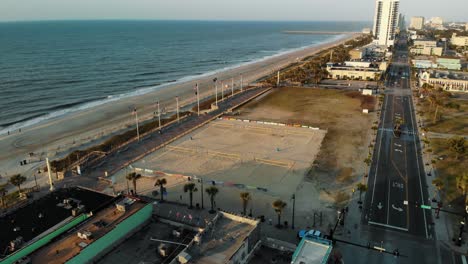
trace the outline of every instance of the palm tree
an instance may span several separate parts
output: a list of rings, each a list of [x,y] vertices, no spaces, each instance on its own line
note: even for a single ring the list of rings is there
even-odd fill
[[[161,196],[160,201],[163,202],[164,200],[163,195],[164,189],[164,185],[168,184],[167,183],[166,179],[164,178],[160,179],[158,179],[155,184],[154,186],[159,186],[160,188],[160,198]]]
[[[205,189],[206,193],[210,196],[211,208],[210,213],[214,213],[215,212],[214,208],[214,204],[215,200],[214,199],[216,195],[219,191],[215,186],[211,186]]]
[[[281,227],[281,216],[284,209],[287,205],[284,201],[278,199],[272,203],[273,210],[274,209],[277,214],[278,218],[278,222],[277,227]]]
[[[21,186],[27,179],[26,177],[19,175],[21,174],[16,174],[11,177],[9,181],[12,185],[17,186],[20,193],[21,193]]]
[[[7,184],[8,183],[0,185],[0,191],[1,203],[2,207],[6,207],[5,206],[4,198],[7,193],[7,188],[6,190]]]
[[[190,203],[189,207],[190,209],[193,208],[193,192],[197,192],[199,190],[195,187],[197,186],[193,183],[188,183],[184,185],[184,191],[185,193],[189,192],[189,197]]]
[[[139,178],[141,178],[141,174],[137,174],[134,172],[130,173],[126,176],[126,178],[127,180],[132,182],[133,184],[133,188],[135,196],[137,194],[136,183]]]
[[[436,191],[440,194],[441,191],[444,187],[444,181],[440,178],[436,178],[432,180],[432,183],[436,189]],[[436,192],[434,194],[434,199],[436,196]]]
[[[465,138],[456,136],[449,139],[450,150],[454,152],[455,153],[455,157],[458,161],[459,156],[465,154],[466,150],[465,142],[466,142]]]
[[[243,215],[246,215],[246,212],[247,206],[249,202],[252,198],[249,192],[241,192],[240,195],[240,197],[242,201],[243,211]]]
[[[362,203],[362,198],[361,200],[362,194],[362,193],[367,191],[368,189],[367,185],[362,183],[358,183],[357,185],[357,189],[359,192],[359,203]]]

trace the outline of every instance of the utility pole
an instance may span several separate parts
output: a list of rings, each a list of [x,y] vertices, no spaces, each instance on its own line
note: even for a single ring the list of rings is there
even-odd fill
[[[293,205],[292,220],[292,226],[291,226],[293,230],[295,227],[294,223],[295,217],[295,198],[296,200],[295,194],[292,195]]]
[[[135,119],[137,132],[137,137],[138,141],[140,141],[139,126],[138,120],[138,116],[136,107],[135,106],[133,113],[135,115]]]
[[[159,100],[157,101],[158,117],[158,121],[159,125],[158,129],[161,130],[161,120],[160,105]]]
[[[179,118],[179,98],[180,97],[176,96],[176,106],[177,110],[176,108],[177,116],[177,121],[179,122],[180,121]]]

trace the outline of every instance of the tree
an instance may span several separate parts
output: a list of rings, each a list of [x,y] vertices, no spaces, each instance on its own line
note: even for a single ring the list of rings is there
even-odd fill
[[[199,190],[196,187],[195,183],[188,183],[184,185],[184,191],[185,193],[189,192],[189,197],[190,203],[189,207],[190,209],[193,208],[193,192],[197,192]]]
[[[361,196],[362,198],[362,193],[367,191],[368,189],[367,185],[362,183],[358,183],[357,185],[357,189],[359,192],[359,200],[360,204],[362,201]]]
[[[464,202],[466,207],[467,201],[468,181],[468,173],[464,173],[464,174],[457,176],[456,181],[457,179],[457,186],[460,193],[464,196]]]
[[[27,179],[26,177],[19,175],[21,174],[15,174],[17,175],[13,175],[10,179],[9,182],[13,185],[17,187],[18,187],[19,192],[21,193],[21,186]]]
[[[439,196],[441,191],[444,187],[444,181],[440,178],[436,178],[432,180],[432,183],[436,189],[437,192],[439,192]],[[436,196],[434,192],[434,197]]]
[[[1,203],[2,207],[5,207],[4,197],[5,197],[8,191],[7,192],[6,186],[7,188],[7,183],[5,184],[0,185],[0,191]]]
[[[133,184],[133,188],[135,196],[137,194],[136,183],[139,178],[141,178],[141,174],[137,174],[134,172],[127,174],[126,178],[127,180],[132,182]]]
[[[166,179],[164,178],[160,179],[157,179],[157,180],[154,186],[159,186],[160,188],[160,200],[161,202],[164,201],[163,195],[164,191],[164,185],[168,184],[167,183]]]
[[[241,192],[240,195],[240,197],[242,201],[243,211],[243,215],[246,215],[247,206],[252,197],[251,196],[249,192]]]
[[[209,195],[211,204],[211,208],[210,213],[214,213],[215,211],[214,209],[215,197],[219,191],[215,186],[211,186],[205,189],[205,190],[208,195]]]
[[[272,206],[276,213],[277,213],[278,221],[277,227],[280,227],[281,225],[281,216],[283,212],[284,208],[288,205],[283,201],[278,199],[272,203]]]
[[[465,138],[456,136],[449,139],[450,150],[455,153],[455,159],[459,160],[458,159],[460,155],[464,155],[466,151],[466,149],[465,142],[466,142]]]

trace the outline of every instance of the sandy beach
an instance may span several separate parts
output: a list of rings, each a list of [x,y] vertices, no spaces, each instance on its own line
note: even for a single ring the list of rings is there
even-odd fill
[[[140,120],[146,120],[154,117],[156,109],[156,101],[160,101],[161,109],[166,109],[168,114],[175,110],[176,96],[179,97],[180,106],[189,105],[197,100],[196,99],[193,88],[197,81],[199,84],[201,98],[209,96],[214,94],[213,78],[217,77],[219,81],[223,81],[231,86],[231,79],[234,78],[236,88],[240,86],[240,78],[242,74],[244,86],[291,63],[325,49],[345,42],[361,34],[348,34],[335,41],[314,46],[273,57],[264,60],[221,72],[215,75],[201,77],[195,80],[168,85],[156,91],[141,95],[127,98],[104,104],[99,106],[46,121],[37,125],[22,129],[22,132],[14,131],[9,135],[0,135],[0,179],[0,183],[6,182],[9,177],[17,172],[30,177],[37,167],[44,163],[40,162],[31,163],[25,166],[20,166],[20,160],[29,159],[29,153],[42,153],[42,159],[46,156],[53,159],[65,154],[71,149],[77,148],[96,143],[101,139],[134,124],[134,116],[130,115],[135,106],[138,110]],[[218,85],[218,92],[222,89]]]

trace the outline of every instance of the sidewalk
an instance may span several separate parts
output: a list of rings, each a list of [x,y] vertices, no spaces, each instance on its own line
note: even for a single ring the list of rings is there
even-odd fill
[[[452,239],[458,237],[458,225],[454,223],[459,221],[461,217],[440,211],[439,218],[436,217],[436,210],[432,210],[432,214],[434,221],[432,227],[435,234],[435,239],[437,242],[439,253],[441,246],[449,249],[450,250],[463,255],[468,254],[468,243],[463,242],[462,246],[457,246]],[[437,176],[437,169],[433,166],[432,161],[435,157],[432,153],[423,151],[426,147],[424,143],[420,141],[423,136],[421,132],[419,137],[424,168],[429,196],[428,199],[428,203],[432,205],[433,208],[437,208],[437,203],[441,199],[435,187],[432,182]],[[420,110],[416,103],[418,99],[413,96],[413,104],[415,112],[416,120],[418,127],[423,123],[421,117],[418,113]],[[423,137],[433,137],[431,136],[446,138],[449,134],[444,134],[429,132]],[[451,210],[450,206],[443,205],[442,210]],[[462,236],[464,241],[466,241],[466,236]],[[438,262],[443,263],[440,258]],[[437,199],[437,202],[433,201]]]

